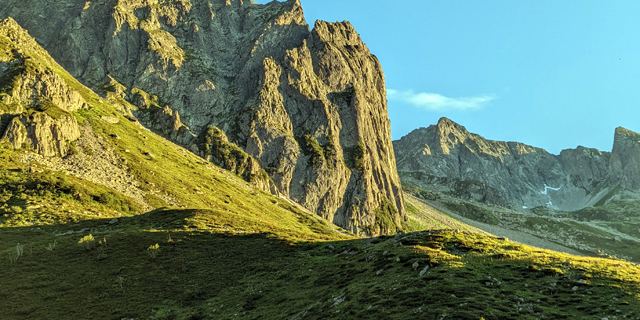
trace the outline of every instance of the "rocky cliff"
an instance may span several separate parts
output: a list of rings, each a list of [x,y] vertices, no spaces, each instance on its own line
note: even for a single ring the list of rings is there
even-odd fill
[[[609,166],[610,173],[613,180],[619,182],[621,187],[626,189],[635,190],[640,189],[640,134],[618,126],[615,131],[614,143]]]
[[[399,170],[404,179],[411,182],[429,186],[436,189],[462,198],[517,208],[544,206],[562,210],[575,210],[594,205],[603,199],[619,185],[624,188],[632,190],[638,188],[640,165],[634,162],[640,150],[640,135],[622,128],[616,129],[613,151],[609,153],[583,147],[564,150],[558,155],[551,154],[542,149],[515,142],[492,141],[467,131],[464,127],[446,118],[441,118],[436,125],[415,130],[394,143]]]
[[[126,114],[132,112],[147,127],[205,157],[213,145],[202,144],[213,127],[221,129],[228,139],[256,161],[268,175],[278,193],[284,194],[327,219],[354,232],[373,234],[394,232],[404,217],[404,208],[391,140],[384,80],[381,66],[348,22],[335,23],[317,22],[311,31],[306,23],[300,3],[296,0],[258,5],[249,1],[159,0],[46,1],[42,0],[6,0],[0,8],[0,16],[16,18],[54,58],[75,77],[98,92],[113,93],[116,87],[122,99],[139,106],[138,110],[121,110]],[[157,98],[156,105],[141,103],[141,92]]]
[[[44,156],[65,156],[74,148],[70,145],[81,136],[76,119],[71,113],[84,106],[85,102],[79,93],[75,90],[53,69],[57,65],[12,18],[0,22],[0,116],[2,120],[0,127],[0,137],[7,139],[14,149],[29,148]]]

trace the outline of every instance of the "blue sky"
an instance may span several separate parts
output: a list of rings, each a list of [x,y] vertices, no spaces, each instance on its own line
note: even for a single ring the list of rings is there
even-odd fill
[[[385,71],[393,139],[398,139],[415,128],[428,126],[445,116],[490,139],[525,142],[556,154],[561,150],[582,145],[610,152],[615,127],[622,126],[636,132],[640,131],[640,10],[640,1],[540,0],[426,1],[324,0],[301,0],[307,21],[311,26],[316,19],[331,21],[350,20],[369,48],[380,60]]]

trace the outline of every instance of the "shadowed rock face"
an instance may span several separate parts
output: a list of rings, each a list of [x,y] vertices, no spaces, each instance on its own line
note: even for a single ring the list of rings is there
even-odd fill
[[[470,133],[463,127],[443,117],[436,125],[415,130],[406,136],[394,142],[399,171],[404,178],[463,198],[517,208],[541,206],[547,206],[563,210],[575,210],[595,204],[619,185],[627,190],[637,190],[640,184],[640,135],[622,128],[616,128],[613,151],[609,153],[583,147],[564,150],[557,157],[541,149],[515,142],[505,142],[488,140],[476,134]]]
[[[621,187],[626,189],[633,190],[640,189],[640,134],[634,132],[618,126],[615,131],[614,142],[609,168],[611,174],[612,180],[619,181]]]
[[[113,79],[122,85],[125,100],[134,101],[142,92],[157,96],[160,102],[152,115],[141,116],[143,110],[133,111],[144,125],[204,156],[212,150],[200,142],[212,126],[221,129],[229,140],[255,159],[268,174],[278,192],[288,196],[327,219],[357,233],[376,234],[394,232],[404,218],[404,208],[391,140],[383,72],[379,62],[371,53],[349,22],[336,23],[316,22],[312,31],[306,23],[300,3],[296,0],[258,5],[248,1],[158,0],[111,0],[84,2],[65,0],[55,2],[40,0],[7,0],[0,9],[0,17],[12,16],[24,26],[55,59],[75,77],[98,91]]]

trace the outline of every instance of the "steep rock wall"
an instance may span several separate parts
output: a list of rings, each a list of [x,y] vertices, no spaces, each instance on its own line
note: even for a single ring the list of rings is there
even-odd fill
[[[95,89],[102,88],[113,79],[130,89],[123,97],[131,101],[135,100],[134,89],[158,96],[164,116],[139,117],[143,124],[158,131],[166,130],[160,122],[168,124],[182,133],[165,132],[165,136],[202,154],[197,138],[189,135],[205,135],[211,127],[220,128],[230,140],[259,162],[280,192],[334,223],[358,233],[374,234],[395,232],[404,217],[404,207],[390,134],[384,79],[381,66],[348,22],[336,23],[316,22],[312,31],[306,23],[300,3],[296,0],[258,5],[249,1],[159,0],[108,0],[85,2],[62,0],[53,3],[43,0],[8,0],[0,9],[0,16],[11,16],[24,25],[49,52],[75,77]],[[182,126],[176,124],[177,113]]]
[[[640,189],[640,134],[618,126],[615,131],[614,141],[609,168],[612,181],[620,182],[620,187],[631,190],[636,190]]]

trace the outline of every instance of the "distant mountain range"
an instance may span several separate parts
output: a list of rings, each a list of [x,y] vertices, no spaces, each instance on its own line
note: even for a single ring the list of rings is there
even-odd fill
[[[613,151],[608,152],[582,147],[564,150],[558,155],[551,154],[542,149],[515,142],[490,141],[477,134],[468,132],[464,127],[446,118],[441,118],[436,125],[415,130],[398,140],[394,141],[398,170],[405,179],[429,186],[439,191],[467,199],[519,209],[542,207],[570,211],[605,203],[624,191],[636,191],[640,186],[640,134],[620,127],[615,130]]]

